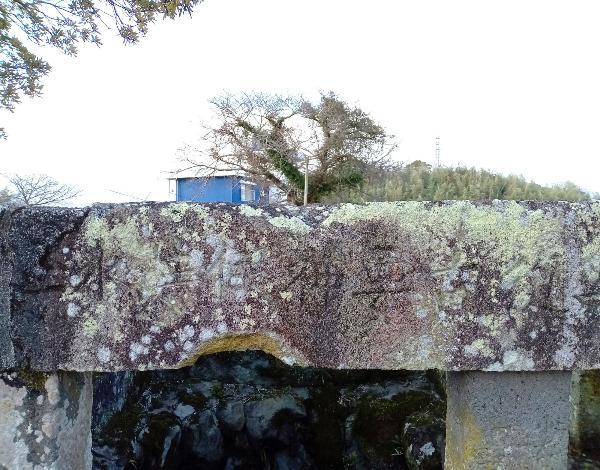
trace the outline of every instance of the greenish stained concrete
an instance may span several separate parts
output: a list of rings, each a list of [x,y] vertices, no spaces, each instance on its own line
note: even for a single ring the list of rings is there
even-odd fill
[[[600,371],[596,370],[575,371],[573,378],[571,394],[571,414],[570,447],[571,453],[576,461],[581,463],[581,468],[586,468],[586,461],[600,461]]]

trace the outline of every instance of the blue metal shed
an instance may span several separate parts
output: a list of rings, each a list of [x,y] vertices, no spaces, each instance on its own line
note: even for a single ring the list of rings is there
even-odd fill
[[[268,189],[263,188],[254,182],[238,175],[218,175],[220,176],[200,177],[190,177],[174,178],[175,184],[175,201],[206,202],[254,203],[268,203]]]

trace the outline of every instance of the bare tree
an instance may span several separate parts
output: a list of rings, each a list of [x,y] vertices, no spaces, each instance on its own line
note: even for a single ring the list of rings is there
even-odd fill
[[[186,170],[195,169],[201,174],[208,175],[221,171],[235,171],[248,175],[261,182],[276,186],[286,195],[289,201],[299,204],[303,198],[305,178],[305,164],[308,159],[308,201],[317,203],[321,197],[341,187],[357,187],[362,183],[365,173],[371,168],[392,165],[390,154],[395,147],[392,136],[388,135],[382,127],[375,123],[367,113],[356,107],[352,107],[331,92],[321,96],[317,104],[299,97],[262,94],[227,95],[210,100],[216,112],[216,121],[214,125],[204,125],[205,131],[198,146],[189,146],[182,152]]]
[[[23,206],[30,206],[53,205],[59,204],[77,197],[81,191],[70,185],[60,183],[48,175],[39,174],[25,175],[14,174],[6,176],[10,184],[13,200],[16,205]]]

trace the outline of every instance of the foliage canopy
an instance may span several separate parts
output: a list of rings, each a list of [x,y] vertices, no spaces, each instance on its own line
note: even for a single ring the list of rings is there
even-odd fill
[[[303,200],[306,166],[308,160],[309,202],[319,202],[326,195],[343,188],[357,188],[362,184],[368,168],[384,169],[391,166],[389,155],[394,147],[393,138],[364,111],[343,101],[333,93],[322,93],[317,103],[299,97],[262,94],[228,95],[211,100],[216,113],[215,125],[207,125],[199,147],[187,149],[184,160],[193,168],[204,174],[219,172],[240,172],[281,190],[290,202],[299,203]]]
[[[0,0],[0,107],[12,111],[23,95],[36,96],[40,94],[42,89],[41,80],[50,70],[50,65],[32,50],[32,46],[50,45],[57,48],[66,54],[75,55],[79,44],[86,42],[101,44],[101,29],[114,28],[126,43],[134,43],[147,32],[149,24],[159,17],[173,18],[186,13],[192,13],[193,7],[202,0]]]

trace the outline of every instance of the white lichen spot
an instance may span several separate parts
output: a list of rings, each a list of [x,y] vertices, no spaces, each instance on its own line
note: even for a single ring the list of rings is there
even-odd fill
[[[219,322],[217,326],[217,331],[219,334],[223,334],[227,332],[228,330],[228,328],[225,322]]]
[[[215,336],[215,331],[211,328],[203,328],[199,334],[199,338],[203,341],[207,341],[211,339]]]
[[[423,456],[424,457],[429,457],[435,453],[435,449],[432,443],[431,442],[427,442],[427,443],[420,447],[419,452],[420,456],[419,457]]]
[[[109,348],[105,346],[100,346],[97,350],[97,354],[96,354],[99,361],[100,362],[104,364],[108,362],[109,362],[111,356],[111,352]]]
[[[222,308],[217,308],[214,313],[214,319],[217,321],[221,321],[225,319],[225,316]]]
[[[149,335],[145,335],[141,337],[141,342],[146,345],[150,344],[152,339],[153,338]]]
[[[246,204],[243,204],[239,206],[239,210],[242,215],[249,217],[258,217],[263,216],[263,212],[261,208],[256,208]]]
[[[260,262],[262,258],[262,251],[260,250],[258,251],[253,252],[251,257],[252,263],[256,263],[255,264]]]
[[[72,287],[76,287],[81,284],[81,283],[83,279],[80,275],[74,274],[75,275],[71,275],[69,279],[70,284]]]
[[[284,355],[286,356],[281,357],[281,361],[285,363],[287,365],[292,366],[298,363],[298,362],[295,357],[288,355]]]
[[[62,249],[62,253],[66,255],[67,254],[69,253],[70,249],[67,247],[63,247]]]
[[[189,264],[192,268],[199,269],[203,267],[204,263],[204,253],[200,250],[196,249],[192,249],[190,253]]]
[[[417,317],[421,319],[426,318],[428,314],[428,310],[424,308],[420,307],[418,307],[415,313]]]
[[[419,342],[418,354],[420,359],[424,361],[428,359],[433,350],[434,342],[432,337],[428,335],[424,335],[420,337]]]
[[[243,279],[240,277],[236,276],[232,276],[230,279],[230,285],[235,286],[239,286],[243,284]]]
[[[174,282],[175,278],[174,274],[169,273],[159,278],[156,285],[159,287],[163,287],[163,286],[172,284]]]
[[[153,231],[153,224],[151,223],[147,224],[145,224],[141,227],[141,231],[142,235],[144,238],[148,238],[152,235]]]
[[[67,306],[67,316],[71,318],[75,317],[79,314],[81,309],[80,306],[72,302],[69,302]]]
[[[141,355],[146,355],[148,352],[148,348],[141,344],[136,342],[135,342],[130,345],[130,349],[129,356],[132,361],[134,361]]]
[[[486,371],[511,371],[532,370],[536,367],[534,361],[527,354],[520,351],[510,350],[503,353],[503,363],[496,362],[487,368]]]
[[[175,410],[174,412],[177,417],[183,420],[194,413],[195,409],[192,405],[179,404]]]
[[[281,298],[286,301],[290,301],[292,299],[293,293],[289,291],[283,291],[279,293]]]
[[[188,339],[193,337],[195,333],[195,330],[193,326],[189,325],[185,325],[182,329],[178,330],[177,335],[178,338],[180,343],[184,343]]]
[[[530,295],[525,292],[521,290],[520,289],[515,296],[514,302],[514,306],[518,309],[524,309],[529,304],[530,300]]]
[[[170,340],[168,340],[164,345],[164,347],[165,351],[170,352],[174,350],[175,348],[175,344]]]
[[[561,367],[565,368],[569,368],[573,366],[576,357],[573,343],[575,338],[568,338],[555,353],[553,358],[556,364]]]
[[[194,347],[194,343],[190,341],[185,341],[183,345],[183,350],[187,352],[191,351]]]

